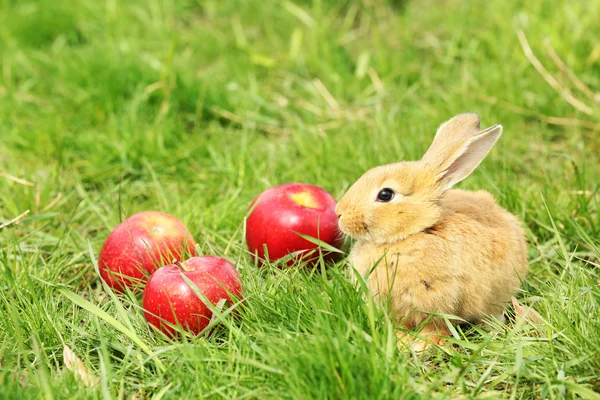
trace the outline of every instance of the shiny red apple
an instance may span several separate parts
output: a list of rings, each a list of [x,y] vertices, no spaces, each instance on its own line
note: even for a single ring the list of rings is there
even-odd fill
[[[154,211],[145,211],[133,215],[117,226],[108,236],[100,252],[98,263],[100,274],[110,287],[118,291],[124,291],[126,287],[141,292],[150,275],[161,266],[171,264],[174,260],[181,261],[186,254],[195,255],[195,243],[186,226],[178,219],[171,215]]]
[[[292,254],[287,266],[293,264],[294,260],[300,259],[310,265],[314,265],[318,259],[319,251],[323,253],[326,260],[332,259],[336,254],[321,248],[316,244],[302,237],[298,233],[317,239],[339,249],[342,243],[342,236],[339,231],[335,211],[336,202],[332,195],[323,189],[313,185],[297,183],[291,183],[274,187],[265,191],[256,198],[250,206],[251,212],[246,223],[246,240],[249,250],[258,260],[261,265],[267,259],[272,262]],[[265,255],[265,246],[268,251]]]
[[[233,265],[223,258],[212,256],[196,256],[177,264],[165,266],[157,270],[151,277],[144,290],[142,303],[145,317],[148,323],[171,337],[175,336],[176,330],[168,324],[180,325],[186,330],[196,335],[206,328],[212,318],[212,312],[205,302],[206,300],[216,307],[221,300],[227,300],[230,307],[236,298],[240,298],[242,289],[238,272]],[[205,299],[195,293],[193,286],[189,285],[182,275],[187,277],[203,295]]]

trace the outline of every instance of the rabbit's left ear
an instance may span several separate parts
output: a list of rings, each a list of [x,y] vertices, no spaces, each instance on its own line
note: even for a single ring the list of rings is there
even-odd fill
[[[433,143],[423,158],[424,161],[434,168],[439,186],[442,191],[449,189],[472,173],[489,152],[502,133],[502,126],[498,124],[479,132],[479,118],[474,114],[463,114],[445,123],[439,128]],[[473,121],[459,121],[461,117]]]

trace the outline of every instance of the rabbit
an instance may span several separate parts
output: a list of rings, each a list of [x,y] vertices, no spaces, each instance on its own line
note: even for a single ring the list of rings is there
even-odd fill
[[[394,322],[406,330],[410,330],[424,323],[420,332],[422,339],[414,340],[402,330],[398,330],[399,346],[406,344],[419,351],[433,344],[440,344],[443,337],[450,335],[450,330],[441,314],[455,316],[464,322],[481,323],[485,317],[490,316],[503,320],[504,305],[518,292],[527,272],[527,243],[523,227],[516,217],[498,205],[492,195],[485,191],[470,192],[451,188],[472,173],[488,153],[502,133],[502,125],[495,125],[481,131],[479,115],[465,112],[440,125],[430,147],[421,160],[382,165],[369,170],[352,185],[336,206],[339,229],[355,240],[349,259],[354,269],[365,278],[369,288],[379,305],[387,299]]]

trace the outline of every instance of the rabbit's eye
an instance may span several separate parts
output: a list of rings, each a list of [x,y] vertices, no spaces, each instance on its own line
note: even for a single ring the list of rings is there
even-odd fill
[[[380,190],[377,196],[377,201],[384,202],[388,202],[392,200],[394,196],[394,194],[393,190],[388,188],[383,188],[385,189]]]

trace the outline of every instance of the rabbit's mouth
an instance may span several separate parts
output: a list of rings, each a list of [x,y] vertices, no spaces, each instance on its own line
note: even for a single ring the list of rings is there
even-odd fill
[[[379,229],[375,229],[378,225],[369,226],[367,222],[358,218],[348,219],[342,215],[338,221],[338,225],[341,232],[355,240],[381,245],[394,243],[405,239],[410,234],[405,232],[397,233],[386,232]]]
[[[367,223],[363,221],[352,218],[345,217],[343,214],[339,218],[338,223],[339,229],[345,234],[355,239],[360,239],[365,236],[367,236],[369,232],[369,228]]]

